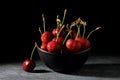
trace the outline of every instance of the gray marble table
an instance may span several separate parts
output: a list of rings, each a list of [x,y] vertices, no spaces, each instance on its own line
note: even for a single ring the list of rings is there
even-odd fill
[[[66,74],[55,72],[48,68],[44,63],[39,60],[36,60],[36,64],[35,71],[30,73],[31,72],[26,72],[22,70],[22,62],[16,62],[4,63],[0,63],[0,80],[120,80],[120,56],[90,56],[87,61],[83,67],[80,71],[74,72],[70,74]]]

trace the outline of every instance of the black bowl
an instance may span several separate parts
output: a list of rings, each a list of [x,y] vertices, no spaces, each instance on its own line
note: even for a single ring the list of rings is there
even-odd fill
[[[84,64],[88,58],[91,48],[87,48],[87,49],[76,53],[62,54],[51,53],[43,50],[38,47],[37,46],[37,50],[39,54],[40,58],[45,64],[45,65],[54,71],[58,72],[62,72],[66,73],[64,72],[68,73],[66,72],[71,72],[81,68]]]

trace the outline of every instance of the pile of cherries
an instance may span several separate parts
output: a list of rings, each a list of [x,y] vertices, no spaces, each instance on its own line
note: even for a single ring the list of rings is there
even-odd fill
[[[39,31],[41,35],[40,36],[40,41],[41,43],[39,47],[41,49],[49,52],[53,54],[68,54],[69,56],[69,53],[73,53],[73,54],[80,51],[84,50],[90,47],[91,44],[88,38],[89,38],[92,33],[97,30],[101,28],[102,27],[98,27],[91,31],[89,33],[87,36],[85,36],[86,28],[87,25],[85,21],[83,21],[80,17],[74,21],[69,24],[66,24],[64,23],[67,10],[67,9],[64,10],[64,14],[62,20],[57,15],[56,20],[57,26],[53,29],[51,30],[53,31],[47,31],[46,29],[45,22],[45,18],[43,13],[42,15],[43,27],[42,31],[40,26],[39,28]],[[35,68],[35,63],[32,59],[33,53],[35,49],[37,46],[36,42],[35,45],[32,51],[30,59],[25,60],[23,63],[23,70],[30,72],[31,71]]]
[[[43,23],[43,27],[44,31],[42,32],[40,28],[39,29],[41,36],[40,35],[40,40],[42,44],[40,45],[40,49],[53,53],[58,54],[56,53],[61,52],[63,54],[67,52],[68,54],[68,52],[72,52],[72,53],[80,51],[88,48],[89,46],[90,48],[90,41],[88,39],[92,32],[93,32],[99,29],[101,27],[98,27],[94,30],[93,30],[89,33],[87,37],[85,37],[85,31],[86,25],[87,25],[85,21],[81,20],[81,18],[79,18],[71,23],[72,24],[64,24],[66,14],[67,10],[65,8],[64,13],[64,15],[62,20],[61,22],[61,18],[60,20],[58,15],[56,19],[57,26],[58,27],[56,27],[51,31],[46,31],[45,28],[45,18],[43,13],[42,15]],[[82,32],[81,31],[81,27],[83,27],[82,30]],[[82,33],[82,35],[80,34]]]

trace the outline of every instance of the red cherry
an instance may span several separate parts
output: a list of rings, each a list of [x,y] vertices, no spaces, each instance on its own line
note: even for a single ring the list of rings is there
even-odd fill
[[[56,38],[56,37],[51,40],[54,41],[61,45],[63,44],[64,39],[61,37]]]
[[[58,52],[56,51],[60,50],[60,46],[57,42],[53,41],[49,41],[51,42],[48,42],[47,46],[48,52]]]
[[[52,34],[51,32],[47,31],[45,31],[41,36],[41,40],[43,43],[47,43],[52,40],[53,35]]]
[[[77,37],[76,40],[76,41],[80,41],[82,45],[82,48],[85,49],[89,47],[90,47],[90,43],[88,39],[86,38]]]
[[[62,27],[58,27],[54,29],[53,28],[52,34],[56,37],[59,32],[61,28]],[[65,34],[66,34],[64,29],[60,32],[59,36],[65,36]]]
[[[23,61],[22,66],[23,70],[28,72],[32,71],[35,67],[36,65],[34,61],[32,60],[33,54],[37,46],[36,42],[35,41],[35,45],[31,53],[30,59],[27,59]]]
[[[75,40],[71,39],[68,39],[66,42],[66,47],[71,51],[75,51],[76,52],[80,50],[81,49],[81,45],[80,41]]]
[[[41,49],[47,51],[47,45],[48,44],[44,43],[40,46]]]
[[[58,31],[59,33],[60,28],[55,28],[54,30],[53,28],[52,34],[55,36],[57,36]]]
[[[77,35],[77,31],[76,30],[72,30],[71,33],[71,38],[75,39],[76,35]]]
[[[27,59],[23,62],[22,66],[23,70],[28,72],[32,71],[35,67],[36,65],[34,61],[29,59]]]

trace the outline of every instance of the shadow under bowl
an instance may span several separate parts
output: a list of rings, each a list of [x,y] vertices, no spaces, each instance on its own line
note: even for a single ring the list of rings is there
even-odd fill
[[[88,49],[75,53],[63,54],[59,54],[48,52],[43,50],[38,47],[37,46],[37,50],[39,54],[40,58],[45,64],[45,65],[51,69],[56,72],[68,73],[73,71],[77,71],[76,70],[81,68],[84,64],[88,58],[88,57],[90,53],[91,48],[86,48]]]

